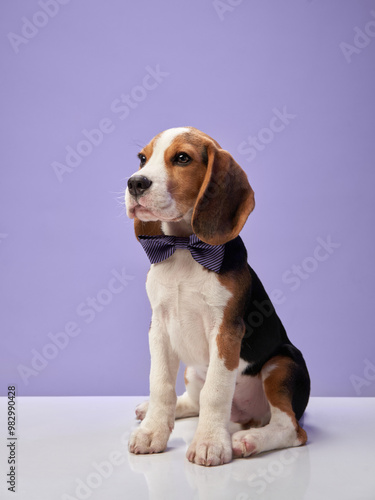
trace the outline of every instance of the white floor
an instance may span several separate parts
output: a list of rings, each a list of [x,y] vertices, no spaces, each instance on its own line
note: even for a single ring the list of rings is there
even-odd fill
[[[0,398],[0,499],[45,500],[101,499],[106,500],[176,500],[194,499],[201,500],[250,500],[254,499],[301,500],[375,500],[375,398],[311,398],[304,420],[304,426],[309,436],[309,443],[304,447],[272,452],[248,459],[237,459],[222,467],[206,468],[190,464],[185,457],[186,445],[191,441],[197,422],[196,418],[177,421],[166,453],[148,456],[135,456],[128,453],[127,442],[131,429],[138,425],[134,417],[134,406],[145,398],[139,397],[84,397],[80,398],[17,398],[17,439],[16,493],[7,492],[6,474],[9,470],[8,463],[6,398]]]

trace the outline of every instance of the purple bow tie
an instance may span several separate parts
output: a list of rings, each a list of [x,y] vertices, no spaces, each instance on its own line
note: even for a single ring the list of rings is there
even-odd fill
[[[225,249],[225,245],[210,245],[202,241],[194,234],[189,237],[179,237],[162,235],[154,236],[148,236],[144,235],[138,236],[140,242],[152,264],[161,262],[172,256],[176,249],[188,249],[191,253],[193,259],[206,268],[215,272],[219,273],[223,261]]]

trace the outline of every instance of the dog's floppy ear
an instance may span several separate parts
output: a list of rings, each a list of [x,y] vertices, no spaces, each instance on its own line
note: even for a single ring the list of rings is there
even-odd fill
[[[139,235],[145,235],[150,236],[159,235],[163,234],[161,227],[161,221],[142,221],[136,217],[134,219],[134,228],[137,239]]]
[[[195,204],[192,217],[192,225],[194,233],[203,241],[209,244],[216,245],[223,244],[237,237],[255,205],[254,193],[248,181],[246,174],[227,151],[218,148],[211,142],[207,147],[207,154],[208,158],[207,171]]]

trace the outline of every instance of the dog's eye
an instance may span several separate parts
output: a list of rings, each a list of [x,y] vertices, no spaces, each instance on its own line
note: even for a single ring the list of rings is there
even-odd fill
[[[146,160],[146,156],[142,154],[138,154],[138,157],[140,161],[140,165],[141,167],[145,165],[143,164],[145,164],[147,159]]]
[[[174,162],[183,165],[185,165],[191,162],[191,157],[187,154],[183,152],[179,152],[175,157]]]

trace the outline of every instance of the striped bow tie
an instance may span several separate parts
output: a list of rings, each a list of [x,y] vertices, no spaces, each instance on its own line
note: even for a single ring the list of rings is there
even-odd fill
[[[148,236],[144,235],[138,236],[140,242],[152,264],[161,262],[172,256],[176,249],[188,249],[195,261],[210,270],[219,273],[223,261],[225,249],[225,245],[210,245],[202,241],[194,234],[189,237],[180,237],[160,235],[156,236]]]

